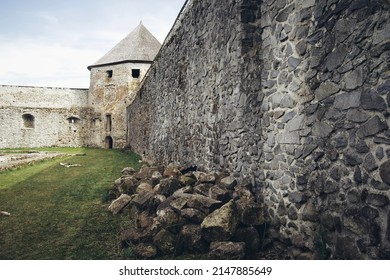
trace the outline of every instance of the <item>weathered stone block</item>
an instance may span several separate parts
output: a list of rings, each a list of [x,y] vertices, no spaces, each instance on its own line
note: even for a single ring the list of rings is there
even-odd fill
[[[237,227],[239,221],[238,217],[236,213],[236,208],[234,203],[235,202],[231,201],[207,216],[203,221],[201,225],[202,231],[202,236],[208,241],[218,241],[229,240],[233,235]]]
[[[390,185],[390,160],[389,160],[385,162],[380,166],[379,174],[380,172],[380,176],[383,182],[389,185]]]
[[[375,116],[361,126],[357,131],[357,135],[361,138],[374,135],[388,128],[388,127],[387,123],[383,122],[378,116]]]
[[[121,211],[129,204],[132,199],[133,198],[126,194],[122,194],[119,198],[113,201],[108,208],[114,215],[119,213]]]
[[[324,84],[323,82],[315,92],[315,95],[318,101],[320,101],[340,91],[340,86],[332,82],[325,82]]]
[[[243,242],[236,243],[234,242],[213,242],[210,246],[210,251],[208,257],[209,259],[226,260],[238,260],[242,259],[245,255],[245,243]]]

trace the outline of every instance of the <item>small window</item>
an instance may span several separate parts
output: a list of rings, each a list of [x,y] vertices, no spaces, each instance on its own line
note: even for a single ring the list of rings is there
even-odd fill
[[[68,120],[69,123],[74,124],[78,123],[80,120],[79,118],[75,117],[69,117]]]
[[[105,127],[106,125],[106,130],[107,132],[111,132],[112,130],[112,118],[110,114],[107,114],[106,117],[106,122]]]
[[[132,69],[132,77],[135,78],[139,78],[140,76],[140,69]]]
[[[29,114],[24,114],[22,115],[24,128],[34,128],[35,126],[35,119],[33,115]]]
[[[106,73],[108,78],[112,78],[113,76],[113,70],[110,70],[106,71]]]

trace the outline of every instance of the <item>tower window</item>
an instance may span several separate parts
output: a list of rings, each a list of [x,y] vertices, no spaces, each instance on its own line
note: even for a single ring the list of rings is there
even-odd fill
[[[105,123],[106,130],[107,132],[111,132],[112,130],[112,118],[110,114],[107,114],[106,117],[106,125]]]
[[[113,76],[113,70],[110,70],[106,71],[106,73],[108,78],[112,78]]]
[[[24,114],[22,115],[24,128],[34,128],[35,126],[35,117],[33,115],[29,114]]]
[[[70,117],[67,119],[69,123],[75,124],[76,123],[80,121],[80,119],[76,117],[72,116],[73,117]]]
[[[140,76],[140,69],[132,69],[132,77],[135,78],[139,78]]]

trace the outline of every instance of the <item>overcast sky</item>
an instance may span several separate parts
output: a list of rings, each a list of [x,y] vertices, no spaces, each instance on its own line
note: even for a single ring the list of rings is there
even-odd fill
[[[87,66],[93,64],[133,30],[141,21],[158,40],[162,43],[168,33],[186,0],[41,0],[0,0],[0,84],[13,85],[48,86],[84,88],[89,88],[89,73]]]

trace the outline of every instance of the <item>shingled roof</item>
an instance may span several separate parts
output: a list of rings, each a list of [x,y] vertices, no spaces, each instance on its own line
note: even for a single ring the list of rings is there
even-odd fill
[[[105,55],[100,59],[96,62],[88,67],[89,71],[90,70],[95,67],[110,65],[128,62],[152,62],[157,54],[161,46],[160,42],[157,40],[141,22],[132,32],[121,41]]]

